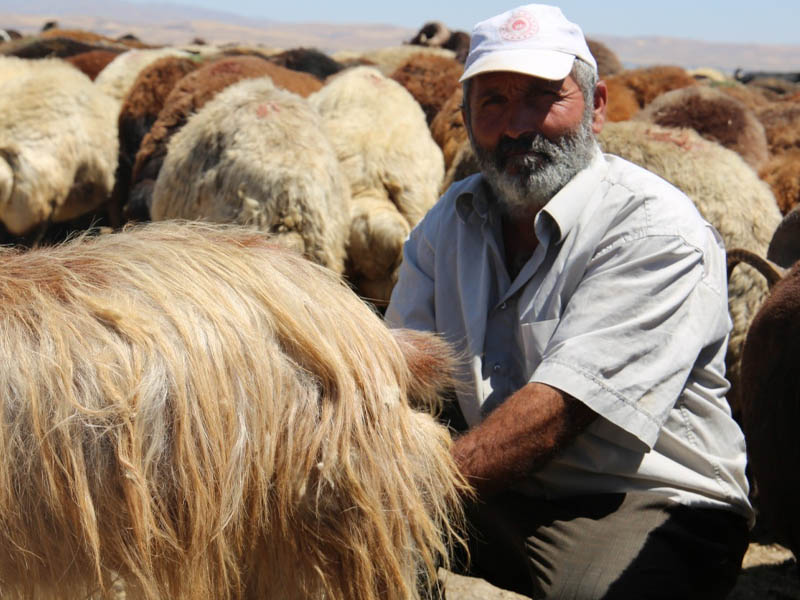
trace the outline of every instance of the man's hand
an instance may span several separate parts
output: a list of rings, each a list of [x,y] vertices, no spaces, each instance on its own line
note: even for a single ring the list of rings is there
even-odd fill
[[[539,383],[529,383],[511,396],[491,413],[481,424],[456,440],[452,448],[452,454],[461,471],[480,496],[486,497],[502,490],[546,463],[553,455],[570,442],[596,418],[597,414],[580,401],[550,386]]]

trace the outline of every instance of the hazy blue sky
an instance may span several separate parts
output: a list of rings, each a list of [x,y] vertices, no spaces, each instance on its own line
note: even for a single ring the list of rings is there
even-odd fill
[[[644,35],[660,35],[704,40],[749,43],[800,44],[799,0],[712,1],[702,0],[665,0],[654,2],[646,0],[609,0],[605,2],[588,0],[564,0],[558,4],[569,19],[581,25],[586,33],[629,36]],[[475,22],[516,6],[511,3],[481,0],[399,0],[392,2],[381,0],[340,0],[336,1],[286,0],[166,0],[172,3],[198,6],[248,16],[288,22],[383,23],[416,28],[426,21],[438,19],[454,29],[470,30]],[[155,0],[128,0],[135,2],[151,2]]]

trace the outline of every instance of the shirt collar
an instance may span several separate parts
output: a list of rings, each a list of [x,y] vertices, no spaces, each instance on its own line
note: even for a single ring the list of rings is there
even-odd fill
[[[474,212],[481,220],[486,221],[488,218],[491,210],[491,206],[495,201],[493,196],[489,188],[482,175],[478,175],[465,181],[465,189],[456,198],[456,210],[458,215],[462,222],[466,224]]]
[[[596,148],[593,156],[588,166],[575,175],[545,206],[536,217],[536,229],[538,234],[543,213],[547,214],[555,225],[557,234],[553,241],[559,244],[577,223],[580,215],[591,197],[598,187],[606,173],[607,166],[600,149]]]

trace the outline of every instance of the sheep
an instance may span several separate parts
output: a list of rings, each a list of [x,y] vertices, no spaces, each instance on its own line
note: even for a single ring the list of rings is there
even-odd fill
[[[11,29],[0,29],[0,43],[5,42],[9,42],[15,40],[21,39],[23,37],[17,30]]]
[[[765,128],[770,151],[775,154],[781,153],[794,148],[800,148],[800,102],[773,102],[756,111],[757,116]]]
[[[605,152],[618,155],[659,175],[686,193],[693,201],[704,218],[716,228],[728,248],[743,248],[765,257],[771,236],[782,218],[775,199],[769,188],[741,158],[738,154],[702,137],[691,129],[673,129],[637,121],[607,123],[598,138]],[[733,274],[728,287],[729,309],[733,323],[726,359],[728,378],[733,386],[727,397],[735,416],[739,414],[739,388],[741,351],[750,322],[767,295],[767,286],[763,279],[748,266],[743,266]]]
[[[441,47],[449,40],[451,33],[445,24],[440,21],[432,21],[424,24],[420,30],[407,43],[411,45],[415,45],[431,47]]]
[[[640,109],[639,101],[636,94],[633,89],[626,84],[622,79],[614,77],[609,77],[606,81],[606,86],[608,91],[608,95],[606,109],[606,121],[613,122],[625,121],[631,119]]]
[[[222,89],[242,79],[269,76],[276,85],[305,96],[322,87],[321,83],[311,75],[286,69],[257,56],[236,56],[208,62],[178,81],[168,96],[158,117],[142,141],[134,162],[129,196],[125,211],[128,215],[142,219],[149,218],[153,187],[164,159],[170,138],[185,124],[189,116],[199,110]]]
[[[349,190],[333,149],[323,134],[321,121],[305,100],[288,91],[276,89],[269,78],[243,80],[226,88],[204,106],[170,141],[166,158],[153,190],[152,219],[202,219],[215,222],[248,224],[277,235],[276,239],[303,252],[308,258],[339,273],[343,271],[349,225]]]
[[[800,203],[800,146],[772,157],[759,171],[759,176],[769,184],[775,196],[782,214],[787,214],[795,206]]]
[[[737,82],[726,81],[725,83],[712,85],[726,94],[731,96],[742,102],[752,110],[756,110],[771,103],[771,100],[767,98],[763,91],[756,87],[744,85]]]
[[[696,84],[695,80],[683,69],[677,66],[653,66],[645,68],[626,70],[607,78],[607,83],[613,82],[629,88],[634,92],[640,109],[646,106],[662,93]]]
[[[66,62],[70,63],[88,76],[93,82],[97,76],[120,52],[109,50],[93,50],[71,56],[65,58]]]
[[[774,232],[769,245],[767,253],[767,258],[778,266],[785,268],[791,267],[794,263],[800,260],[800,208],[796,204],[791,210],[787,212]]]
[[[753,320],[747,335],[742,358],[742,416],[742,426],[746,437],[749,468],[757,486],[757,505],[759,516],[778,541],[788,546],[796,556],[800,556],[800,520],[797,513],[797,506],[800,499],[800,446],[797,442],[797,428],[800,423],[800,382],[796,365],[800,336],[800,265],[795,265],[783,279],[777,283]]]
[[[411,57],[389,77],[404,86],[422,107],[426,117],[426,122],[430,125],[435,116],[455,91],[461,87],[459,79],[463,72],[463,65],[456,60],[434,55],[419,54]]]
[[[745,85],[758,88],[765,92],[771,99],[776,100],[786,96],[790,96],[800,91],[800,84],[776,77],[764,77],[751,80]]]
[[[95,45],[66,38],[37,38],[25,37],[3,44],[0,48],[0,55],[31,59],[50,58],[65,58],[79,54],[100,49],[107,50],[115,50],[104,46],[99,47]]]
[[[429,125],[433,139],[442,150],[446,172],[450,167],[461,145],[467,138],[467,133],[464,125],[461,108],[463,97],[463,86],[457,86],[451,95],[437,113]]]
[[[344,69],[344,65],[333,59],[319,50],[308,48],[297,48],[282,52],[273,56],[269,57],[270,61],[280,66],[294,70],[308,73],[323,81],[328,77]]]
[[[454,183],[480,171],[480,167],[469,139],[464,139],[458,147],[455,155],[451,164],[447,170],[444,180],[440,189],[442,194]]]
[[[615,53],[603,43],[597,40],[591,39],[587,39],[586,41],[590,51],[597,64],[598,73],[600,78],[605,78],[620,73],[624,69],[621,62]]]
[[[746,84],[757,79],[772,78],[794,83],[800,83],[800,72],[759,71],[744,71],[738,67],[734,73],[734,77],[736,80]]]
[[[189,57],[190,53],[174,48],[160,48],[158,49],[133,49],[122,53],[104,68],[95,80],[95,85],[106,94],[117,100],[118,106],[114,118],[118,117],[118,112],[124,99],[138,75],[142,70],[160,58],[167,56],[178,56]]]
[[[706,82],[714,84],[727,84],[731,81],[721,70],[710,67],[700,67],[698,68],[690,69],[686,72],[699,82]]]
[[[459,539],[460,495],[468,492],[449,453],[450,434],[429,415],[412,409],[412,403],[427,404],[439,400],[451,361],[443,343],[430,334],[390,331],[335,274],[275,245],[252,229],[172,222],[156,223],[26,252],[0,247],[0,456],[0,595],[5,598],[86,598],[95,593],[110,599],[115,576],[123,582],[127,600],[350,599],[414,600],[435,579],[437,562],[447,560],[448,548]]]
[[[120,212],[127,200],[135,158],[144,138],[153,125],[162,109],[169,94],[179,80],[197,68],[199,61],[193,58],[167,56],[156,61],[141,71],[128,93],[120,110],[118,121],[119,149],[119,161],[113,198],[114,206],[118,220],[123,218]],[[145,211],[138,213],[132,211],[125,214],[128,219],[147,220],[150,215]]]
[[[451,31],[441,21],[433,21],[425,24],[413,38],[406,43],[410,45],[448,49],[454,52],[454,58],[463,65],[469,52],[471,38],[466,32],[460,31]]]
[[[430,207],[436,202],[444,171],[442,152],[431,137],[421,107],[401,85],[385,77],[375,68],[362,66],[349,69],[331,78],[321,90],[308,99],[321,116],[324,129],[335,150],[351,189],[352,227],[347,272],[352,280],[374,279],[374,264],[387,269],[379,278],[391,281],[384,291],[390,291],[402,256],[402,245],[409,230],[419,222]],[[378,303],[388,302],[389,296],[370,297]],[[367,240],[359,244],[352,238],[363,234]],[[390,218],[389,201],[398,213]],[[380,212],[372,212],[372,207],[377,204],[384,207]]]
[[[10,57],[0,57],[0,193],[0,220],[12,235],[24,235],[50,221],[67,221],[92,210],[107,200],[114,183],[118,146],[114,116],[115,102],[95,88],[87,76],[60,59],[44,59],[32,61]]]
[[[85,30],[73,29],[63,29],[58,27],[54,27],[46,30],[42,30],[39,37],[43,39],[63,38],[98,46],[116,47],[120,44],[115,40],[106,36],[93,32]]]
[[[456,54],[451,50],[435,47],[408,45],[378,48],[357,54],[349,53],[333,53],[333,58],[341,62],[351,62],[357,59],[378,69],[384,76],[388,77],[413,56],[419,54],[433,55],[448,58],[455,58]]]
[[[695,85],[666,92],[660,95],[632,118],[668,127],[686,127],[694,129],[703,137],[716,142],[738,153],[753,169],[758,170],[769,158],[766,134],[763,126],[753,111],[746,107],[743,103],[715,88],[703,85]]]

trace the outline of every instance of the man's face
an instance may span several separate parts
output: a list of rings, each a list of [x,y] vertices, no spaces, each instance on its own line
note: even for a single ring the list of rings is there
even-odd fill
[[[538,210],[579,171],[590,162],[595,145],[592,129],[592,106],[587,108],[581,89],[571,76],[561,81],[551,81],[511,72],[491,72],[474,76],[469,95],[469,122],[473,146],[482,171],[508,213],[516,217],[528,216]]]

